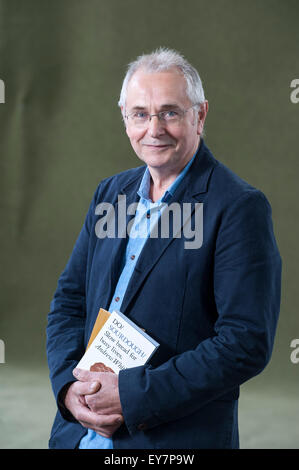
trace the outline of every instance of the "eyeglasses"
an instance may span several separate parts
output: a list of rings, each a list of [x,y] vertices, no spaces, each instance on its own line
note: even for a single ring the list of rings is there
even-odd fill
[[[151,114],[145,111],[135,111],[129,114],[124,116],[130,123],[136,127],[143,128],[141,127],[146,127],[151,120],[152,117],[156,116],[161,123],[166,124],[174,124],[179,123],[187,112],[189,110],[198,104],[194,104],[185,110],[182,110],[178,108],[174,109],[165,110],[155,114]]]

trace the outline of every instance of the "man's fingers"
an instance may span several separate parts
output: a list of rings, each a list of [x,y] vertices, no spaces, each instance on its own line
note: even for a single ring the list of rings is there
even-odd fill
[[[75,368],[72,372],[74,376],[78,381],[85,382],[90,382],[97,381],[101,382],[103,379],[107,379],[107,377],[112,376],[110,375],[115,376],[114,372],[107,371],[103,372],[97,372],[85,370],[77,368]]]
[[[109,426],[113,426],[120,425],[124,422],[124,419],[122,415],[98,415],[99,418],[97,422],[97,427]]]
[[[91,382],[78,382],[80,381],[74,383],[73,385],[73,389],[74,393],[78,396],[83,395],[90,395],[95,393],[99,391],[101,387],[100,383],[95,381]]]
[[[82,407],[78,412],[76,418],[83,426],[88,428],[93,429],[97,432],[102,428],[107,427],[107,428],[111,427],[120,426],[124,421],[123,415],[99,415],[91,411],[87,407]]]
[[[72,373],[77,380],[84,382],[92,382],[97,380],[100,381],[101,375],[101,373],[97,372],[93,372],[77,368],[75,368]]]

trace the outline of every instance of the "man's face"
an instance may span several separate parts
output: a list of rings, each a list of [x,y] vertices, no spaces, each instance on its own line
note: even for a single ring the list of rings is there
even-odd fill
[[[152,117],[143,128],[134,125],[130,119],[126,120],[126,131],[132,146],[138,157],[150,167],[164,173],[177,173],[184,167],[194,154],[199,144],[199,140],[207,110],[207,102],[199,116],[195,108],[191,108],[184,114],[179,122],[171,123],[160,122],[158,117]],[[175,69],[171,71],[156,73],[150,73],[140,70],[134,74],[128,84],[125,114],[129,115],[136,110],[153,114],[168,110],[185,110],[193,106],[186,93],[186,82],[184,76]]]

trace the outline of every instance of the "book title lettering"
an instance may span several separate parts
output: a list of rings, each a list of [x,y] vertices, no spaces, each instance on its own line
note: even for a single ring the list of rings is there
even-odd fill
[[[137,326],[120,312],[114,312],[111,314],[101,308],[92,335],[93,340],[77,367],[93,371],[113,371],[117,373],[121,370],[131,367],[139,366],[145,364],[159,345],[159,344]]]

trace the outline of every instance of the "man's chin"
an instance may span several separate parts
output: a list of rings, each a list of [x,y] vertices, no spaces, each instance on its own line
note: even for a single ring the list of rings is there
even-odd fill
[[[166,144],[164,145],[144,145],[144,151],[146,152],[150,152],[154,153],[167,151],[169,149],[173,147],[174,146],[170,144]]]
[[[164,166],[168,164],[170,159],[168,158],[161,158],[161,156],[157,156],[157,154],[152,155],[148,154],[144,155],[145,154],[138,158],[142,158],[140,159],[149,166],[155,168],[159,168]]]
[[[155,147],[152,148],[148,146],[148,147],[142,149],[142,158],[145,160],[150,160],[154,162],[164,162],[168,161],[172,159],[173,151],[173,146]]]

